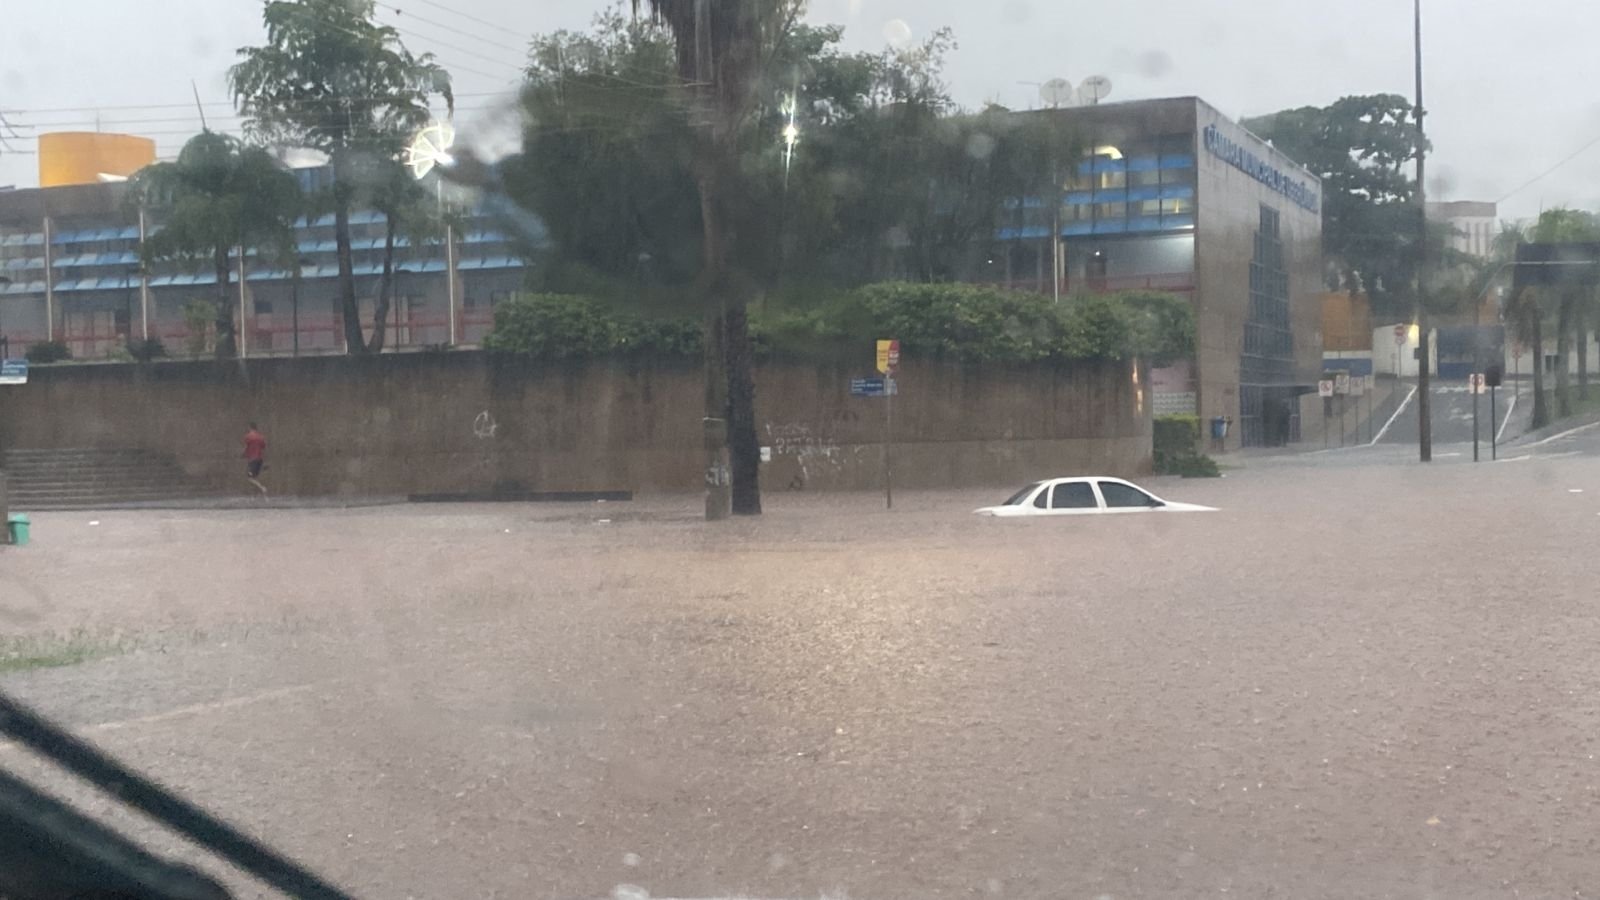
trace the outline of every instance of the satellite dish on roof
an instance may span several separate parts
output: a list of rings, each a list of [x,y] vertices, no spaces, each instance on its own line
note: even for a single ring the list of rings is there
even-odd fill
[[[1085,105],[1094,105],[1112,93],[1112,82],[1107,76],[1095,75],[1087,78],[1080,84],[1077,94]]]
[[[1061,78],[1052,78],[1041,85],[1039,92],[1040,98],[1048,107],[1055,108],[1070,105],[1074,96],[1073,88],[1070,82]]]

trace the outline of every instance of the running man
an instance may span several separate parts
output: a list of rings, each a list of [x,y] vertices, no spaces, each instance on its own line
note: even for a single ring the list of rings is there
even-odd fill
[[[244,451],[243,455],[246,462],[247,480],[265,496],[268,489],[258,480],[264,465],[264,454],[267,443],[265,438],[254,422],[249,422],[247,434],[243,437]]]

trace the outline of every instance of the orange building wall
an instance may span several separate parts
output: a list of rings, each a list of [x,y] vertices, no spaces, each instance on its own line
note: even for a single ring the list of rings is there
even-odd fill
[[[57,132],[40,135],[38,145],[40,186],[48,187],[97,183],[101,174],[126,177],[155,161],[155,141],[132,135],[95,132]]]

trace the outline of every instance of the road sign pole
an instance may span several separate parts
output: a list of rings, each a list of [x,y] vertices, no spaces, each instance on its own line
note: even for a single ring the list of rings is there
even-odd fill
[[[1490,425],[1491,447],[1491,460],[1497,460],[1497,441],[1498,437],[1497,428],[1496,395],[1497,391],[1497,387],[1490,387],[1490,394],[1491,418]]]
[[[1373,396],[1375,392],[1375,382],[1372,375],[1367,375],[1368,431],[1368,444],[1372,443],[1374,436],[1373,430],[1374,426],[1373,419]]]
[[[1473,462],[1480,462],[1480,434],[1478,380],[1481,376],[1475,373],[1469,377],[1469,388],[1472,392],[1473,400]]]
[[[886,383],[886,438],[884,448],[884,470],[886,509],[893,510],[893,473],[892,464],[894,433],[893,422],[893,406],[896,387],[892,376],[888,376]]]

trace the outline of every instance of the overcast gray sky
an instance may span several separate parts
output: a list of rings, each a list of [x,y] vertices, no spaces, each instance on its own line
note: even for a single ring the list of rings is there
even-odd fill
[[[1412,92],[1411,0],[1122,0],[1088,3],[1063,0],[812,0],[811,18],[845,25],[852,47],[876,48],[904,22],[917,38],[948,24],[960,42],[947,73],[958,101],[973,107],[989,99],[1024,109],[1038,96],[1030,82],[1104,74],[1115,81],[1114,101],[1196,93],[1236,118],[1296,105],[1328,103],[1345,93]],[[1532,0],[1510,5],[1492,0],[1425,0],[1429,127],[1436,149],[1429,188],[1439,199],[1505,200],[1503,216],[1530,216],[1542,206],[1569,205],[1600,209],[1600,144],[1589,148],[1530,188],[1517,189],[1600,136],[1600,59],[1591,37],[1600,31],[1600,6],[1586,0]],[[196,83],[213,127],[236,127],[225,100],[224,75],[237,47],[262,40],[257,0],[67,0],[66,4],[13,0],[0,19],[0,107],[16,131],[0,131],[15,152],[0,151],[0,184],[37,185],[33,134],[96,127],[147,134],[169,155],[198,127],[189,81]],[[384,0],[378,18],[403,29],[410,48],[435,52],[457,77],[463,133],[489,144],[506,139],[496,102],[516,76],[520,48],[530,33],[583,26],[603,3],[592,0]]]

